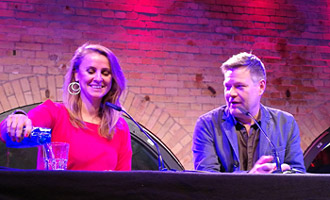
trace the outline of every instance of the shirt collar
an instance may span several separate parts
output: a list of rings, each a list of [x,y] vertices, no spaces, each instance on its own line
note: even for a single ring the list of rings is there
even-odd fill
[[[223,117],[223,120],[230,121],[235,125],[238,123],[239,123],[237,119],[230,113],[228,107],[226,107]],[[260,105],[260,108],[259,113],[260,111],[259,119],[257,119],[257,121],[259,124],[260,126],[261,124],[261,120],[264,114],[261,103]]]

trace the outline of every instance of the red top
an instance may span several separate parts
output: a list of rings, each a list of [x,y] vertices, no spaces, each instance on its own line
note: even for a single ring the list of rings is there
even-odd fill
[[[113,138],[109,140],[100,136],[98,133],[98,129],[99,125],[85,122],[87,128],[76,128],[70,123],[68,111],[62,103],[55,103],[50,100],[47,100],[42,104],[31,110],[28,114],[28,116],[32,121],[33,126],[39,127],[50,128],[52,129],[52,133],[51,142],[66,142],[70,144],[69,149],[68,170],[80,170],[101,171],[105,170],[126,171],[131,170],[131,162],[132,154],[130,132],[126,122],[122,117],[118,121]],[[37,169],[44,169],[44,167],[41,148],[39,148],[38,156]]]

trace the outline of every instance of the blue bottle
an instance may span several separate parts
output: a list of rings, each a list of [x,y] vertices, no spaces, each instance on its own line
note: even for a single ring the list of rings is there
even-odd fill
[[[7,134],[6,142],[6,146],[10,148],[23,148],[34,147],[40,145],[41,145],[52,142],[51,141],[51,129],[47,128],[35,127],[32,130],[32,131],[29,136],[24,138],[21,142],[16,142],[12,141],[9,135]]]

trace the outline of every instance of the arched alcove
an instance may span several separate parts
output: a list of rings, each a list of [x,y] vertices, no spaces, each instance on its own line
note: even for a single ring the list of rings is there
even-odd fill
[[[329,127],[330,123],[330,101],[328,101],[315,107],[310,109],[309,111],[304,111],[305,115],[300,115],[296,118],[299,125],[299,127],[301,134],[301,145],[303,150],[306,150],[311,144],[315,138],[316,138]]]

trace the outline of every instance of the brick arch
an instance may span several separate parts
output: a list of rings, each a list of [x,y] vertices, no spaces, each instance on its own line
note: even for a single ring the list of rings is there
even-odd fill
[[[159,107],[142,96],[128,90],[122,103],[122,104],[126,111],[137,121],[142,124],[164,142],[179,159],[186,169],[193,169],[192,162],[191,146],[192,136],[167,112],[162,108]],[[19,107],[42,102],[48,99],[55,101],[62,101],[62,97],[63,75],[40,75],[36,76],[24,77],[6,82],[0,85],[0,113]]]
[[[305,150],[315,139],[316,138],[330,126],[330,101],[328,101],[324,103],[317,106],[313,108],[308,112],[306,112],[307,114],[298,117],[297,119],[299,126],[301,134],[301,145],[303,150]]]
[[[0,87],[0,102],[1,106],[0,108],[0,112],[2,112],[15,108],[36,103],[42,102],[49,98],[54,101],[62,101],[62,93],[63,75],[39,75],[37,76],[31,76],[13,80],[3,83]]]
[[[192,140],[192,136],[189,132],[185,130],[183,126],[174,119],[165,109],[158,106],[151,102],[146,98],[142,96],[128,90],[125,100],[122,104],[128,113],[133,116],[135,120],[142,124],[164,142],[178,158],[185,168],[186,169],[193,169],[191,147]]]

